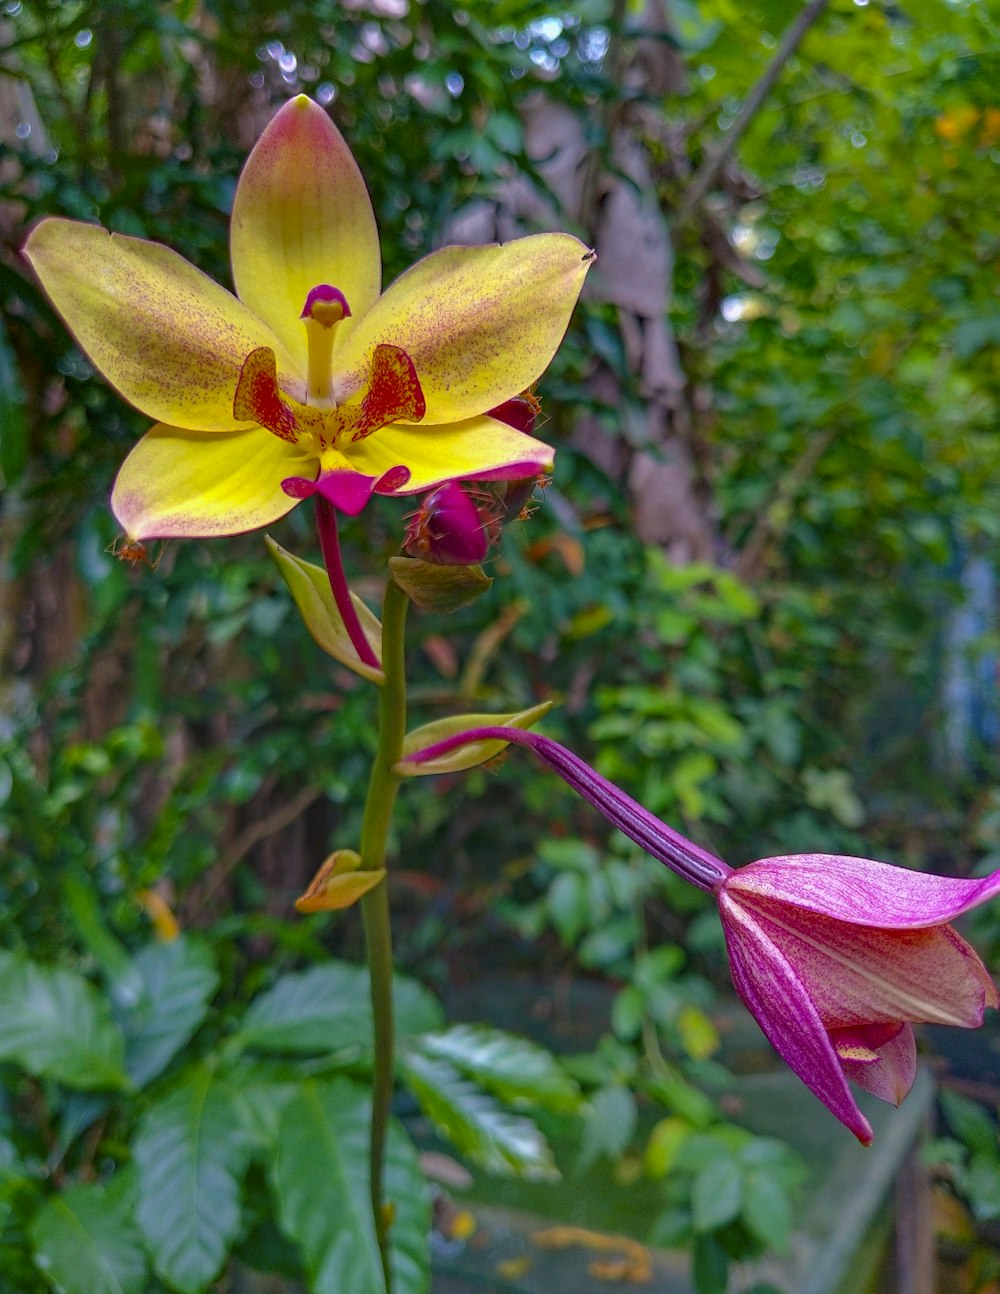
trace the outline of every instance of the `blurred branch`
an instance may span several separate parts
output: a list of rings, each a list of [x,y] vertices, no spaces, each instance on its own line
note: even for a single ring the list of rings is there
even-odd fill
[[[295,822],[323,793],[321,788],[314,786],[306,786],[290,801],[252,823],[241,832],[232,844],[220,857],[206,877],[203,889],[199,895],[199,906],[205,906],[213,899],[227,879],[251,848],[267,837]]]
[[[673,223],[674,232],[683,227],[693,216],[716,179],[722,167],[747,129],[773,87],[785,65],[797,49],[809,28],[815,23],[826,7],[828,0],[810,0],[784,35],[774,57],[745,99],[732,124],[706,158],[685,191]]]
[[[760,512],[736,560],[735,571],[741,580],[752,583],[759,577],[767,552],[787,517],[795,498],[836,436],[836,428],[829,428],[813,437],[780,481],[770,501]]]

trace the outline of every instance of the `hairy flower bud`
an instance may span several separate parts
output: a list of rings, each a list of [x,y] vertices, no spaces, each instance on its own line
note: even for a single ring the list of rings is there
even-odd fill
[[[428,494],[419,509],[410,516],[403,548],[410,556],[441,565],[477,565],[484,560],[491,544],[499,538],[500,522],[487,499],[480,506],[457,481],[449,481]]]

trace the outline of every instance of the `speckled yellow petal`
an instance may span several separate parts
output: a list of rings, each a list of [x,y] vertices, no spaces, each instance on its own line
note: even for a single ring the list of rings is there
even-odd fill
[[[496,479],[521,479],[550,470],[554,459],[554,448],[486,416],[443,425],[390,425],[362,440],[345,447],[351,466],[367,475],[381,475],[399,463],[409,467],[410,476],[402,492],[408,494],[422,492],[444,481],[455,478]]]
[[[291,510],[299,500],[286,496],[280,482],[306,466],[295,447],[260,428],[222,434],[198,433],[158,423],[135,445],[118,474],[111,500],[113,512],[129,536],[135,539],[212,537],[240,533],[268,525]]]
[[[480,247],[446,247],[424,258],[396,280],[349,334],[335,355],[337,396],[341,401],[365,386],[374,346],[382,342],[402,347],[412,360],[426,400],[426,420],[436,423],[454,422],[481,414],[529,387],[544,372],[562,339],[593,256],[580,241],[568,234],[539,234],[505,244]]]
[[[310,289],[324,283],[342,291],[355,318],[365,312],[380,295],[381,261],[375,217],[363,177],[342,136],[320,106],[301,95],[285,104],[270,122],[248,158],[240,178],[234,202],[230,238],[234,280],[239,297],[274,330],[287,348],[305,363],[306,333],[300,316]]]
[[[109,233],[100,226],[51,217],[36,226],[23,249],[57,310],[91,361],[125,398],[150,417],[181,427],[208,431],[229,430],[243,425],[233,418],[232,401],[243,361],[252,350],[264,346],[275,349],[284,387],[293,395],[302,389],[302,375],[268,327],[235,297],[169,248],[146,240]]]

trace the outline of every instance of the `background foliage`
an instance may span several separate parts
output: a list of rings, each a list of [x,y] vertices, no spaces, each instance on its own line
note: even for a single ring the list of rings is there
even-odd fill
[[[372,732],[371,697],[306,638],[259,537],[167,546],[154,572],[115,561],[108,486],[144,421],[95,378],[28,275],[17,251],[33,219],[57,212],[166,242],[226,282],[226,219],[241,159],[277,104],[303,89],[327,105],[360,160],[381,224],[387,281],[438,242],[481,225],[570,228],[598,246],[602,269],[541,392],[558,470],[532,518],[507,528],[491,594],[458,617],[413,617],[414,700],[422,716],[560,701],[545,727],[731,862],[800,849],[865,853],[963,874],[996,858],[996,613],[998,322],[996,208],[986,197],[1000,154],[997,15],[977,0],[833,0],[787,58],[779,42],[799,8],[786,0],[540,3],[536,0],[388,1],[9,3],[0,15],[0,469],[3,475],[0,760],[1,1017],[0,1264],[12,1292],[202,1290],[232,1267],[304,1276],[313,1290],[348,1290],[334,1216],[367,1255],[363,1118],[369,1024],[354,916],[295,918],[290,905],[329,848],[355,845]],[[394,890],[399,965],[461,1013],[454,986],[500,968],[505,982],[583,975],[605,996],[608,1018],[565,1061],[485,1026],[450,1025],[425,986],[403,978],[401,1082],[440,1132],[486,1169],[545,1178],[557,1167],[530,1110],[572,1147],[561,1168],[608,1159],[663,1184],[658,1241],[693,1246],[700,1289],[719,1290],[729,1261],[786,1242],[798,1169],[786,1150],[728,1124],[715,1004],[726,977],[717,926],[704,904],[513,755],[499,770],[408,784],[398,820]],[[401,1291],[423,1287],[429,1212],[412,1144],[398,1128],[390,1163],[403,1209],[394,1228]],[[956,1150],[939,1169],[990,1218],[997,1138],[954,1102]],[[399,505],[380,502],[345,534],[356,586],[371,599],[403,529]],[[781,75],[717,166],[749,90],[776,58]],[[309,552],[307,519],[296,512],[274,532],[293,550]],[[336,1206],[295,1189],[311,1177],[339,1183]],[[648,242],[620,245],[640,206]],[[994,918],[979,924],[981,945],[998,952]],[[660,305],[636,304],[649,282],[662,282]],[[210,1214],[177,1181],[211,1193]]]

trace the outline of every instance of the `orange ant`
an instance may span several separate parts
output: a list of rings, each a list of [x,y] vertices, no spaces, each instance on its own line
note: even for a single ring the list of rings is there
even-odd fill
[[[133,569],[140,565],[146,565],[152,572],[157,569],[162,558],[165,547],[165,543],[161,545],[160,549],[154,558],[150,558],[147,546],[142,542],[129,539],[127,535],[119,535],[104,550],[119,560],[125,562]]]

